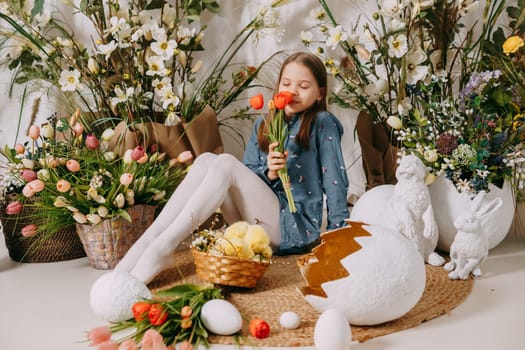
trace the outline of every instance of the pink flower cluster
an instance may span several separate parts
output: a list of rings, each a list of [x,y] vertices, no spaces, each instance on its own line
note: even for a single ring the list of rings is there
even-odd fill
[[[88,334],[87,337],[91,342],[88,346],[97,346],[99,350],[139,350],[139,346],[133,339],[129,339],[119,344],[119,343],[111,338],[112,332],[107,326],[103,326],[92,329]],[[174,345],[166,346],[163,341],[163,338],[160,333],[153,329],[149,329],[144,333],[140,350],[175,350]],[[193,346],[190,342],[186,341],[179,344],[178,350],[193,350]]]

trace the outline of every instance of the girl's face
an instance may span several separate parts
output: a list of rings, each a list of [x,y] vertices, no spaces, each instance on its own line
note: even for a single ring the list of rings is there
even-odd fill
[[[288,91],[295,95],[292,102],[285,107],[285,112],[286,116],[292,116],[297,113],[305,111],[318,101],[324,98],[325,88],[321,88],[319,87],[315,78],[309,69],[305,66],[297,62],[291,62],[284,67],[279,84],[278,92]]]

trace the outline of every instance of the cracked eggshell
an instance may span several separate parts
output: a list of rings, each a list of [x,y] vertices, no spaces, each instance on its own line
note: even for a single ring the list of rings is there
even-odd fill
[[[133,317],[132,310],[132,305],[136,302],[146,298],[151,298],[151,293],[145,284],[127,272],[119,271],[112,271],[98,278],[92,286],[90,292],[90,302],[91,308],[95,315],[109,322],[117,322],[124,321]]]
[[[346,350],[350,349],[352,338],[351,328],[344,314],[338,310],[334,309],[328,309],[321,314],[316,323],[314,330],[314,343],[316,350]]]
[[[352,325],[374,325],[393,320],[404,315],[418,302],[425,288],[426,276],[425,264],[414,244],[397,231],[381,226],[350,222],[350,226],[324,233],[321,237],[323,242],[312,251],[315,257],[310,256],[300,269],[309,284],[308,288],[302,290],[305,300],[320,312],[330,309],[341,310]],[[326,276],[332,276],[329,280]]]
[[[242,327],[242,318],[240,313],[236,307],[228,301],[220,299],[214,299],[205,303],[202,307],[200,317],[203,324],[210,332],[219,335],[231,335],[237,333]]]

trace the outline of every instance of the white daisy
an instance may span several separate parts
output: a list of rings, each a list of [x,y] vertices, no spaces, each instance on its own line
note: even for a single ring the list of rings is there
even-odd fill
[[[162,57],[166,60],[170,59],[174,54],[175,50],[177,47],[177,42],[174,40],[167,40],[167,36],[165,31],[156,31],[152,34],[155,40],[150,46],[153,52],[157,55]]]
[[[119,104],[120,103],[126,102],[134,93],[134,88],[132,87],[127,88],[126,91],[122,90],[118,85],[114,90],[116,96],[111,98],[111,105],[113,108]]]
[[[347,40],[348,36],[348,35],[344,29],[341,25],[337,25],[339,26],[332,28],[328,31],[329,37],[327,40],[326,45],[332,49],[336,48],[339,42]]]
[[[71,71],[67,70],[62,71],[60,75],[59,82],[62,91],[76,91],[76,90],[81,88],[80,79],[80,72],[76,69]]]
[[[165,76],[168,74],[168,70],[165,66],[163,58],[160,56],[149,56],[146,60],[148,67],[148,71],[146,71],[146,75],[150,76],[154,76],[156,75],[161,76]]]
[[[388,40],[388,55],[391,57],[401,58],[402,57],[407,53],[408,49],[408,43],[406,35],[402,34],[401,34],[394,36],[390,36]]]
[[[105,59],[108,60],[111,54],[117,47],[117,43],[113,40],[107,44],[99,44],[97,47],[97,53],[105,56]]]
[[[421,65],[420,64],[424,62],[427,58],[426,54],[420,49],[415,49],[408,53],[406,58],[407,66],[407,75],[406,79],[407,83],[412,85],[417,83],[418,81],[423,80],[427,75],[430,67]]]
[[[310,31],[301,31],[300,34],[300,38],[304,45],[309,46],[314,38],[314,34]]]

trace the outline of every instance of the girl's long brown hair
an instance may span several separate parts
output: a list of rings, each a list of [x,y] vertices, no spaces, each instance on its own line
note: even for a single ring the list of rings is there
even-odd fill
[[[275,93],[277,93],[284,68],[291,62],[295,62],[303,65],[308,68],[316,80],[319,88],[324,91],[324,96],[319,102],[315,103],[307,110],[303,112],[300,129],[295,140],[303,149],[309,149],[310,132],[312,124],[315,120],[316,116],[319,111],[327,110],[327,104],[326,100],[327,90],[327,76],[326,69],[322,61],[316,55],[306,52],[298,52],[289,56],[283,63],[280,70],[275,89]],[[269,146],[267,123],[263,123],[262,127],[259,128],[257,137],[258,137],[259,148],[263,151],[267,152]],[[271,115],[267,117],[267,122],[270,122]]]

